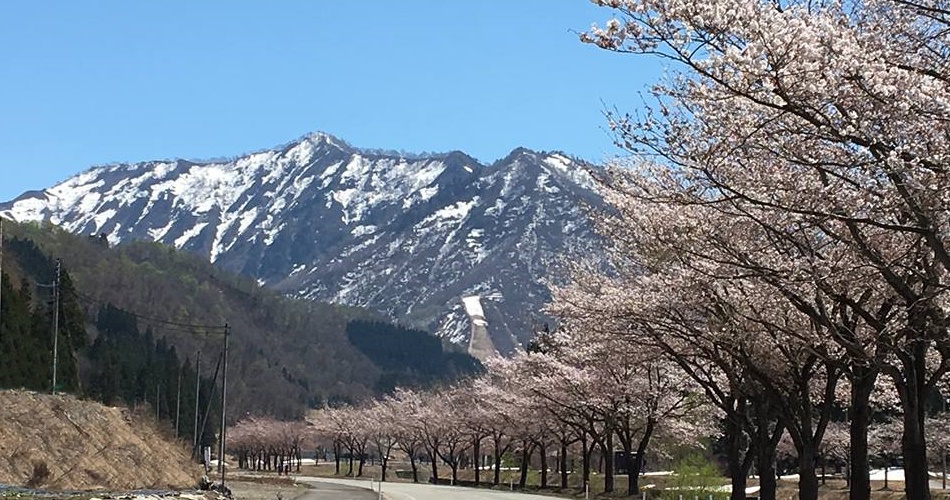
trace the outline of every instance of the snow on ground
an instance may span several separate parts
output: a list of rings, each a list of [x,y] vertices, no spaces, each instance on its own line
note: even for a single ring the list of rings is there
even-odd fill
[[[887,480],[892,481],[905,481],[904,469],[900,468],[889,468],[886,472]],[[875,481],[885,481],[885,469],[872,469],[870,472],[870,480]],[[799,479],[799,474],[788,474],[780,476],[780,479],[790,481]],[[942,474],[938,471],[931,471],[930,476],[934,478],[940,478]]]
[[[480,321],[484,322],[484,313],[479,296],[471,296],[463,297],[462,301],[465,308],[466,312],[473,321]]]

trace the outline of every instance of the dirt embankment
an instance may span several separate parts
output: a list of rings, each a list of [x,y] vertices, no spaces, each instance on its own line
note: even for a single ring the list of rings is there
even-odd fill
[[[26,391],[0,391],[0,484],[58,490],[104,490],[115,491],[139,489],[177,489],[194,487],[201,468],[189,460],[189,450],[162,433],[148,417],[136,417],[130,410],[105,406],[66,395],[53,396]]]

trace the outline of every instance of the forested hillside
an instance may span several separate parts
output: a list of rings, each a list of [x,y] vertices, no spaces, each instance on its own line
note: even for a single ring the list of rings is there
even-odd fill
[[[58,387],[110,403],[148,402],[162,418],[172,419],[176,410],[178,381],[189,390],[182,390],[181,414],[193,416],[196,357],[201,352],[202,398],[207,401],[222,348],[224,324],[231,330],[228,394],[230,415],[266,414],[287,418],[300,416],[307,407],[360,400],[391,384],[379,380],[383,370],[347,340],[347,325],[352,319],[377,320],[371,313],[359,309],[290,300],[260,288],[256,283],[224,273],[198,258],[152,243],[132,243],[111,248],[103,238],[71,235],[50,225],[19,225],[5,222],[0,342],[4,360],[0,372],[0,387],[22,387],[48,391],[51,381],[52,301],[57,257],[61,259]],[[441,378],[433,375],[412,378],[418,384]],[[182,426],[181,434],[190,435],[191,431]]]
[[[6,247],[7,253],[14,252],[21,269],[18,287],[14,286],[8,274],[2,274],[2,307],[0,311],[0,350],[3,354],[0,366],[0,387],[20,387],[37,390],[51,390],[52,386],[54,299],[51,285],[54,279],[55,264],[28,241],[13,239]],[[60,301],[56,316],[58,336],[56,340],[58,365],[56,385],[59,390],[74,392],[80,388],[77,354],[88,342],[82,313],[70,274],[62,271],[60,279]]]
[[[59,274],[58,301],[53,294],[57,263],[44,254],[32,241],[15,237],[5,242],[6,260],[21,278],[15,287],[8,274],[3,273],[0,319],[0,351],[4,354],[0,367],[0,388],[22,388],[49,393],[53,388],[53,352],[57,352],[55,391],[89,396],[110,405],[120,403],[148,405],[150,413],[178,428],[176,433],[190,442],[198,429],[194,423],[195,407],[202,414],[218,409],[212,381],[205,377],[198,383],[196,370],[189,361],[180,359],[175,349],[162,339],[154,340],[151,330],[140,331],[134,316],[109,304],[87,314],[81,306],[80,296],[67,269]],[[215,420],[201,417],[200,435],[202,443],[211,444],[215,431]],[[95,322],[97,335],[90,344],[88,321]],[[54,350],[53,331],[58,333]],[[185,390],[178,394],[179,382]]]
[[[377,392],[389,392],[398,387],[408,387],[425,385],[431,381],[451,381],[462,377],[474,375],[482,371],[480,362],[466,353],[458,352],[445,352],[441,340],[424,331],[378,321],[353,320],[347,326],[347,337],[352,344],[369,358],[382,371],[376,386]]]

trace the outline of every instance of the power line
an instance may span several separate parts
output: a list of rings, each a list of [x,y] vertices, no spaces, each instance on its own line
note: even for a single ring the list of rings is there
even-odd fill
[[[207,325],[166,320],[152,317],[123,309],[118,310],[148,324],[153,323],[166,332],[175,332],[193,335],[202,332],[223,334],[223,348],[219,360],[219,366],[223,365],[223,374],[221,388],[221,424],[219,440],[219,475],[222,488],[225,483],[224,457],[226,449],[226,435],[227,380],[228,358],[230,329],[228,324],[220,325]],[[74,291],[78,298],[91,304],[100,305],[104,302],[94,298]],[[156,418],[159,418],[159,389],[156,389]],[[197,387],[200,388],[200,374],[196,365],[198,377]],[[176,416],[176,435],[178,431],[178,416]],[[215,370],[215,380],[218,373],[218,366]],[[196,438],[195,447],[200,443]],[[179,380],[179,399],[180,397],[180,378]],[[59,280],[57,271],[57,286]],[[200,393],[200,389],[196,389],[196,392]],[[208,408],[210,411],[210,400]]]
[[[127,314],[146,323],[150,323],[164,325],[163,330],[181,333],[192,333],[197,330],[203,330],[212,333],[224,333],[227,327],[226,325],[212,325],[180,322],[161,319],[133,312],[123,308],[116,308]],[[76,292],[77,297],[91,304],[102,305],[105,301],[83,294]]]
[[[212,325],[166,320],[116,307],[117,310],[142,322],[149,328],[157,326],[161,331],[194,335],[199,333],[223,335],[223,348],[216,367],[204,420],[207,421],[219,368],[223,363],[223,374],[221,388],[221,427],[219,441],[219,457],[220,477],[222,488],[225,483],[224,458],[226,442],[227,373],[230,329],[228,324],[220,325]],[[53,321],[53,348],[52,393],[56,393],[58,355],[57,351],[61,276],[61,261],[57,258],[55,280],[49,285],[37,283],[38,287],[52,288],[54,316]],[[195,425],[197,430],[201,380],[200,365],[196,364],[196,380]],[[109,302],[80,293],[73,289],[76,298],[90,305],[101,305]],[[178,391],[175,424],[177,437],[180,423],[181,372],[179,372]],[[2,267],[3,235],[2,218],[0,218],[0,278],[2,278]],[[160,384],[156,390],[156,419],[160,418]],[[196,449],[202,440],[196,436],[194,444]],[[202,423],[200,432],[204,432],[205,423]],[[200,363],[200,351],[198,351],[198,363]]]
[[[146,323],[156,323],[162,331],[194,334],[203,331],[207,333],[223,333],[223,347],[215,373],[214,379],[217,379],[218,369],[223,363],[220,406],[221,404],[218,462],[220,482],[223,489],[225,482],[225,469],[224,458],[226,450],[227,428],[226,430],[227,384],[228,358],[230,329],[226,322],[223,326],[215,325],[206,325],[173,321],[155,318],[123,309],[118,310]],[[82,294],[77,291],[76,296],[91,304],[101,304],[104,302]],[[196,397],[200,397],[200,373],[196,365],[197,382]],[[156,393],[156,419],[159,419],[159,409],[160,401],[157,388]],[[178,415],[176,415],[176,436],[178,432]],[[196,423],[197,425],[197,407],[199,403],[196,398]],[[195,448],[197,448],[199,441],[196,437]],[[179,377],[179,400],[181,379]],[[210,399],[207,407],[210,412]],[[205,425],[202,424],[202,432]],[[200,350],[198,356],[200,361]]]

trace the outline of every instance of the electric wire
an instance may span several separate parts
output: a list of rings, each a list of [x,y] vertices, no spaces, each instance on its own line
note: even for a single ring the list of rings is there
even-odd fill
[[[148,325],[154,326],[159,325],[161,330],[176,333],[218,333],[223,334],[227,325],[213,325],[181,322],[161,319],[141,314],[122,308],[117,307],[120,311],[141,321]],[[102,305],[105,301],[77,292],[75,296],[91,305]]]

